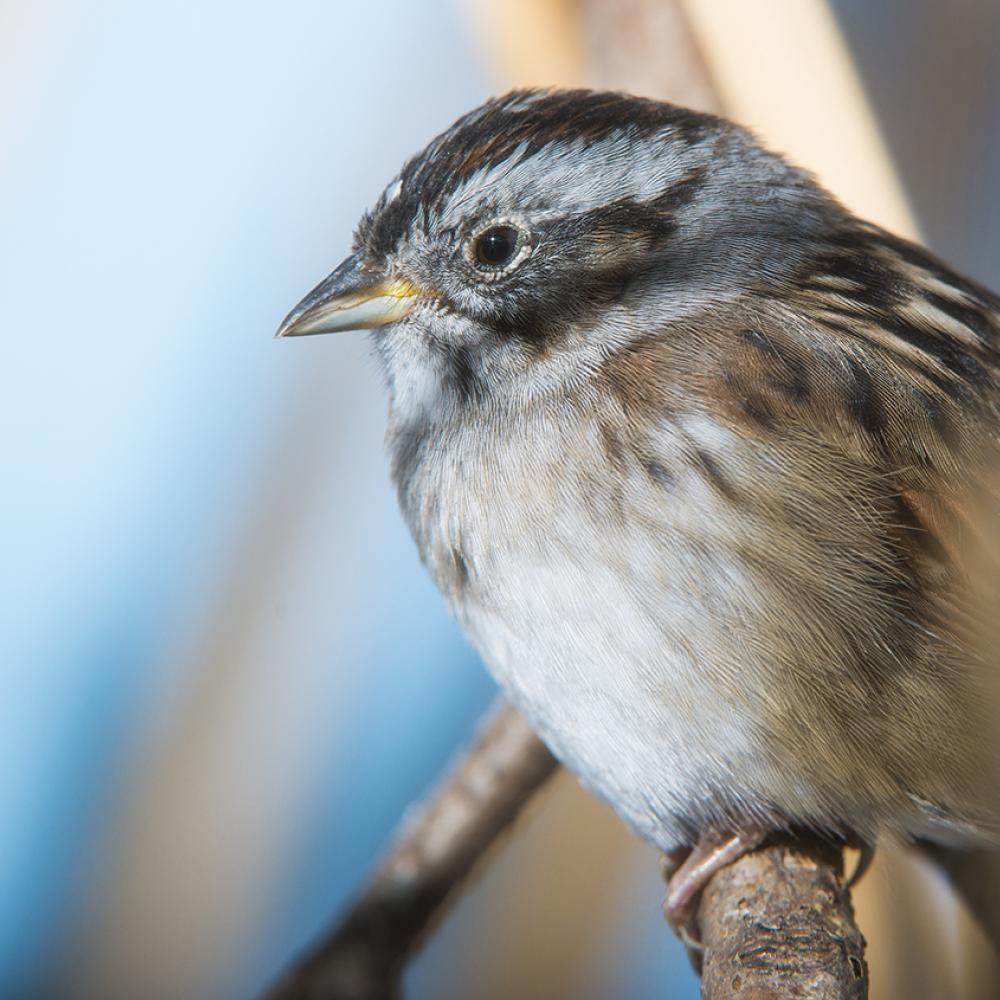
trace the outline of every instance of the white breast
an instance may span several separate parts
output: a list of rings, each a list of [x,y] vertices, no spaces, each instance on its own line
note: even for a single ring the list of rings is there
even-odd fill
[[[727,530],[724,503],[696,469],[677,462],[669,496],[639,468],[632,484],[608,470],[593,427],[574,437],[565,427],[509,427],[503,442],[479,451],[476,465],[439,463],[446,471],[436,487],[454,502],[432,505],[437,515],[421,526],[425,558],[451,600],[456,616],[502,687],[565,764],[594,792],[611,803],[636,830],[668,849],[684,838],[684,820],[696,824],[705,818],[691,814],[721,787],[730,796],[739,794],[739,777],[757,764],[742,682],[729,667],[747,656],[732,620],[754,593],[715,532]],[[442,582],[441,569],[459,549],[468,571],[468,585],[457,589]],[[695,423],[688,430],[664,428],[664,435],[705,431]],[[663,441],[663,462],[679,442]]]

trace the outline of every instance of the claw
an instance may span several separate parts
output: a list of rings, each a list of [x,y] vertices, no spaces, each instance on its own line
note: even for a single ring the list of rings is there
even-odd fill
[[[664,906],[665,917],[675,932],[689,949],[701,949],[700,930],[697,925],[697,902],[702,891],[717,871],[733,862],[759,845],[766,836],[766,831],[754,830],[740,832],[723,839],[713,834],[702,834],[694,848],[689,851],[675,851],[664,855],[661,868],[667,881],[667,891]]]

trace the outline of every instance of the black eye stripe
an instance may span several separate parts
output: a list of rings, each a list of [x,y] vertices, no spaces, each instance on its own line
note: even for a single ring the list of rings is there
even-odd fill
[[[510,226],[494,226],[479,235],[475,240],[473,248],[475,260],[479,264],[486,267],[500,267],[508,263],[514,256],[518,248],[519,234],[517,230]]]

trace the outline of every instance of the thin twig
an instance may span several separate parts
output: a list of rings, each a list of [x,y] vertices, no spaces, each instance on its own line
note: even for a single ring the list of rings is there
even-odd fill
[[[448,898],[558,764],[515,709],[501,704],[484,721],[475,744],[454,766],[427,803],[403,823],[396,842],[350,909],[319,946],[302,958],[267,995],[266,1000],[389,1000],[400,995],[400,978],[404,965],[432,923],[442,915]]]
[[[803,997],[813,1000],[864,1000],[868,995],[868,973],[864,955],[864,940],[855,922],[849,891],[844,883],[841,851],[819,840],[805,839],[772,844],[753,851],[717,873],[704,891],[698,913],[702,942],[702,1000],[780,1000]]]

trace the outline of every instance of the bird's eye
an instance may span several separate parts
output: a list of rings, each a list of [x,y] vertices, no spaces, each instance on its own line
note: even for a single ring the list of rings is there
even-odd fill
[[[513,227],[504,225],[491,227],[482,233],[475,239],[473,247],[474,256],[477,263],[487,268],[499,268],[509,263],[514,257],[519,247],[519,231]]]

